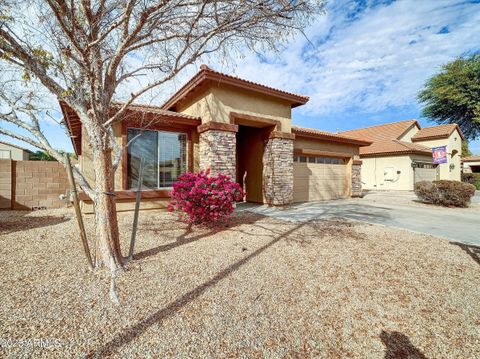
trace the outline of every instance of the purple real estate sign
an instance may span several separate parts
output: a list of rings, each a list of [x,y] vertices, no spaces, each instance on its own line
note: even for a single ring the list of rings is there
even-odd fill
[[[436,147],[432,148],[432,152],[433,162],[435,164],[440,164],[447,163],[447,155],[446,146],[438,146],[440,147]]]

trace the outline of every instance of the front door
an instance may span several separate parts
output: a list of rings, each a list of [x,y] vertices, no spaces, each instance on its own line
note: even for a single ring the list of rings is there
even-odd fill
[[[260,128],[240,125],[237,134],[237,182],[243,187],[246,192],[246,200],[249,202],[264,203],[263,188],[263,166],[264,140],[266,132],[266,128]]]

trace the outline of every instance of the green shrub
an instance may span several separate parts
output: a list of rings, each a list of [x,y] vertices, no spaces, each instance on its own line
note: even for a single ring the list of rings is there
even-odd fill
[[[462,173],[462,182],[468,183],[473,185],[475,186],[477,190],[480,190],[480,173]]]
[[[471,199],[475,192],[475,187],[471,184],[458,181],[440,180],[431,182],[427,181],[423,181],[415,183],[415,193],[419,199],[425,202],[450,207],[467,207]]]

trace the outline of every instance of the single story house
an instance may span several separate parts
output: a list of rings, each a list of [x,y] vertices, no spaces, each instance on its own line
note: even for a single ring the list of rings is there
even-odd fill
[[[480,156],[468,156],[463,158],[462,157],[463,168],[463,172],[466,173],[480,173]]]
[[[402,121],[342,132],[341,134],[353,137],[357,137],[372,141],[371,145],[360,148],[360,159],[362,160],[361,175],[364,189],[391,190],[413,190],[415,182],[426,180],[431,181],[441,179],[461,181],[461,154],[464,137],[458,125],[450,124],[422,128],[416,119]],[[432,148],[446,145],[447,153],[447,163],[437,165],[433,163]]]
[[[0,159],[9,159],[17,161],[28,161],[30,158],[31,153],[33,152],[29,150],[22,147],[5,142],[0,141]]]
[[[246,201],[276,205],[284,205],[294,202],[321,200],[358,196],[361,192],[360,169],[361,163],[358,159],[361,146],[370,145],[370,141],[345,135],[292,126],[291,110],[308,102],[308,97],[291,93],[215,71],[202,64],[199,72],[161,106],[141,105],[131,105],[124,120],[115,125],[114,130],[117,141],[125,148],[120,169],[116,172],[115,185],[118,210],[128,210],[132,208],[137,186],[140,159],[144,158],[146,166],[143,177],[142,208],[164,208],[168,202],[170,189],[179,176],[186,171],[197,171],[210,168],[212,174],[223,173],[229,175],[247,190]],[[75,112],[62,102],[61,107],[72,137],[73,146],[79,159],[79,166],[87,176],[93,178],[91,151],[87,136]],[[84,209],[88,210],[89,199],[83,194]]]

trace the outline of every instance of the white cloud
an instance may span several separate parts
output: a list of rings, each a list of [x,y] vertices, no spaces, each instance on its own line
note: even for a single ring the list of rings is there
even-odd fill
[[[326,16],[322,17],[307,30],[307,35],[317,46],[311,47],[307,40],[299,36],[277,58],[269,56],[266,63],[254,55],[247,56],[234,71],[240,76],[291,91],[309,95],[311,100],[301,111],[306,114],[315,115],[329,114],[350,109],[373,112],[392,106],[406,106],[415,104],[417,93],[428,78],[440,69],[441,65],[468,51],[479,49],[480,17],[480,4],[449,0],[437,1],[404,0],[384,5],[372,6],[355,13],[354,3],[350,1],[336,2]],[[438,33],[443,29],[445,33]]]
[[[350,0],[333,0],[329,2],[327,14],[318,18],[306,31],[307,37],[316,45],[312,46],[304,37],[298,36],[277,56],[267,53],[263,59],[245,51],[245,57],[238,58],[234,67],[222,67],[216,53],[203,61],[216,69],[268,85],[311,96],[309,103],[297,110],[308,116],[326,117],[347,112],[355,114],[364,113],[375,114],[389,108],[415,106],[417,93],[429,77],[438,71],[441,65],[468,51],[480,49],[480,4],[462,0],[403,0],[399,1],[381,0],[354,1]],[[141,102],[160,104],[198,71],[199,63],[187,68],[174,80],[141,98]],[[130,82],[116,94],[121,98],[127,96],[150,80],[147,75]],[[54,139],[59,132],[53,130],[54,124],[48,120],[45,124]],[[132,66],[141,62],[141,57],[130,60]],[[480,145],[476,142],[474,149],[477,153]]]
[[[377,112],[389,107],[398,107],[416,105],[416,95],[428,78],[440,69],[441,65],[470,50],[480,48],[478,37],[480,30],[480,5],[460,0],[405,0],[392,2],[388,0],[357,1],[351,0],[337,0],[329,3],[327,14],[318,18],[306,31],[307,39],[299,35],[278,54],[266,54],[264,59],[246,51],[244,57],[238,57],[232,66],[223,67],[216,55],[202,60],[216,69],[268,85],[311,96],[309,103],[298,110],[307,115],[326,115],[349,111],[364,112]],[[199,64],[190,66],[172,81],[142,97],[139,101],[160,104],[198,71]],[[149,78],[145,76],[129,83],[124,90],[117,93],[121,98],[148,82]],[[448,33],[438,34],[443,29],[448,29]],[[141,60],[129,59],[133,62]]]

